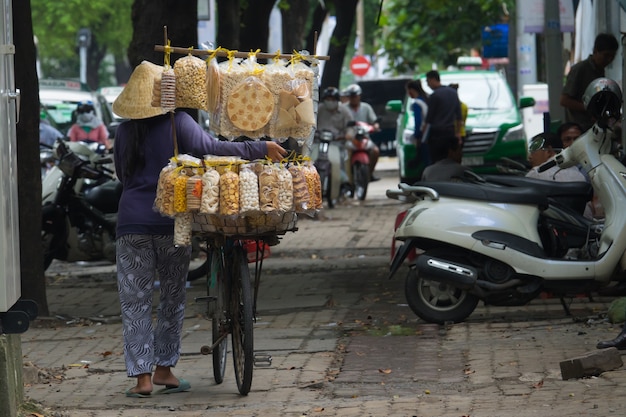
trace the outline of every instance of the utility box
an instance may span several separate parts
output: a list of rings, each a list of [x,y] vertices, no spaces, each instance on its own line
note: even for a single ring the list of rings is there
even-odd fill
[[[20,285],[19,227],[17,176],[16,122],[17,124],[19,93],[15,90],[14,69],[14,60],[15,48],[13,43],[12,22],[10,3],[3,1],[0,7],[10,9],[4,10],[0,18],[0,116],[0,181],[0,260],[0,314],[9,311],[19,299],[21,294]]]

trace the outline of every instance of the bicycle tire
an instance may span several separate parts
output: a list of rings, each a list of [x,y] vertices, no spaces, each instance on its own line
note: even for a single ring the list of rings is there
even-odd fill
[[[231,316],[231,326],[232,346],[235,375],[238,389],[241,395],[247,395],[250,391],[253,373],[254,352],[253,347],[253,303],[250,276],[245,250],[240,246],[235,246],[232,253],[231,300],[230,306]]]
[[[228,299],[227,296],[229,293],[226,287],[226,283],[223,278],[223,267],[221,259],[221,251],[214,249],[208,254],[207,258],[211,259],[210,266],[210,275],[207,281],[207,294],[216,297],[215,301],[209,301],[209,315],[212,320],[212,344],[215,344],[224,333],[228,331],[226,325],[227,321],[225,312]],[[213,368],[213,373],[216,384],[220,384],[223,382],[226,368],[228,344],[228,338],[224,337],[222,340],[211,352]]]

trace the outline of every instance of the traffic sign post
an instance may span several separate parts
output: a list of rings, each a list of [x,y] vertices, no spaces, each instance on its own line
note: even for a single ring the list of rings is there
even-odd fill
[[[364,76],[369,70],[371,66],[370,62],[365,56],[361,55],[356,55],[358,56],[353,57],[350,63],[350,68],[352,73],[356,76]]]

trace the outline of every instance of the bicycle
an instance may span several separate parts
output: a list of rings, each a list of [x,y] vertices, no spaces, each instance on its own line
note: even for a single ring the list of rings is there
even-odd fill
[[[212,322],[212,346],[201,346],[201,354],[212,355],[214,380],[218,384],[222,384],[225,374],[228,349],[228,335],[231,334],[234,368],[237,386],[241,395],[246,395],[250,392],[254,366],[271,366],[271,355],[254,354],[253,337],[253,325],[256,314],[256,305],[263,260],[266,256],[268,245],[278,243],[278,237],[272,235],[253,239],[217,235],[206,238],[208,256],[210,260],[207,279],[207,297],[196,297],[196,301],[207,300],[207,316]],[[250,260],[255,263],[254,280],[254,293],[248,264]],[[257,249],[255,254],[248,251],[250,247]]]

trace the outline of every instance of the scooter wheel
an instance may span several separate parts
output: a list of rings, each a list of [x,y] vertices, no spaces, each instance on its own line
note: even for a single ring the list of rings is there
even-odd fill
[[[411,269],[409,272],[405,282],[405,295],[410,308],[419,317],[427,322],[441,324],[463,322],[475,309],[479,301],[478,297],[452,286],[435,281],[419,275],[417,269]]]

